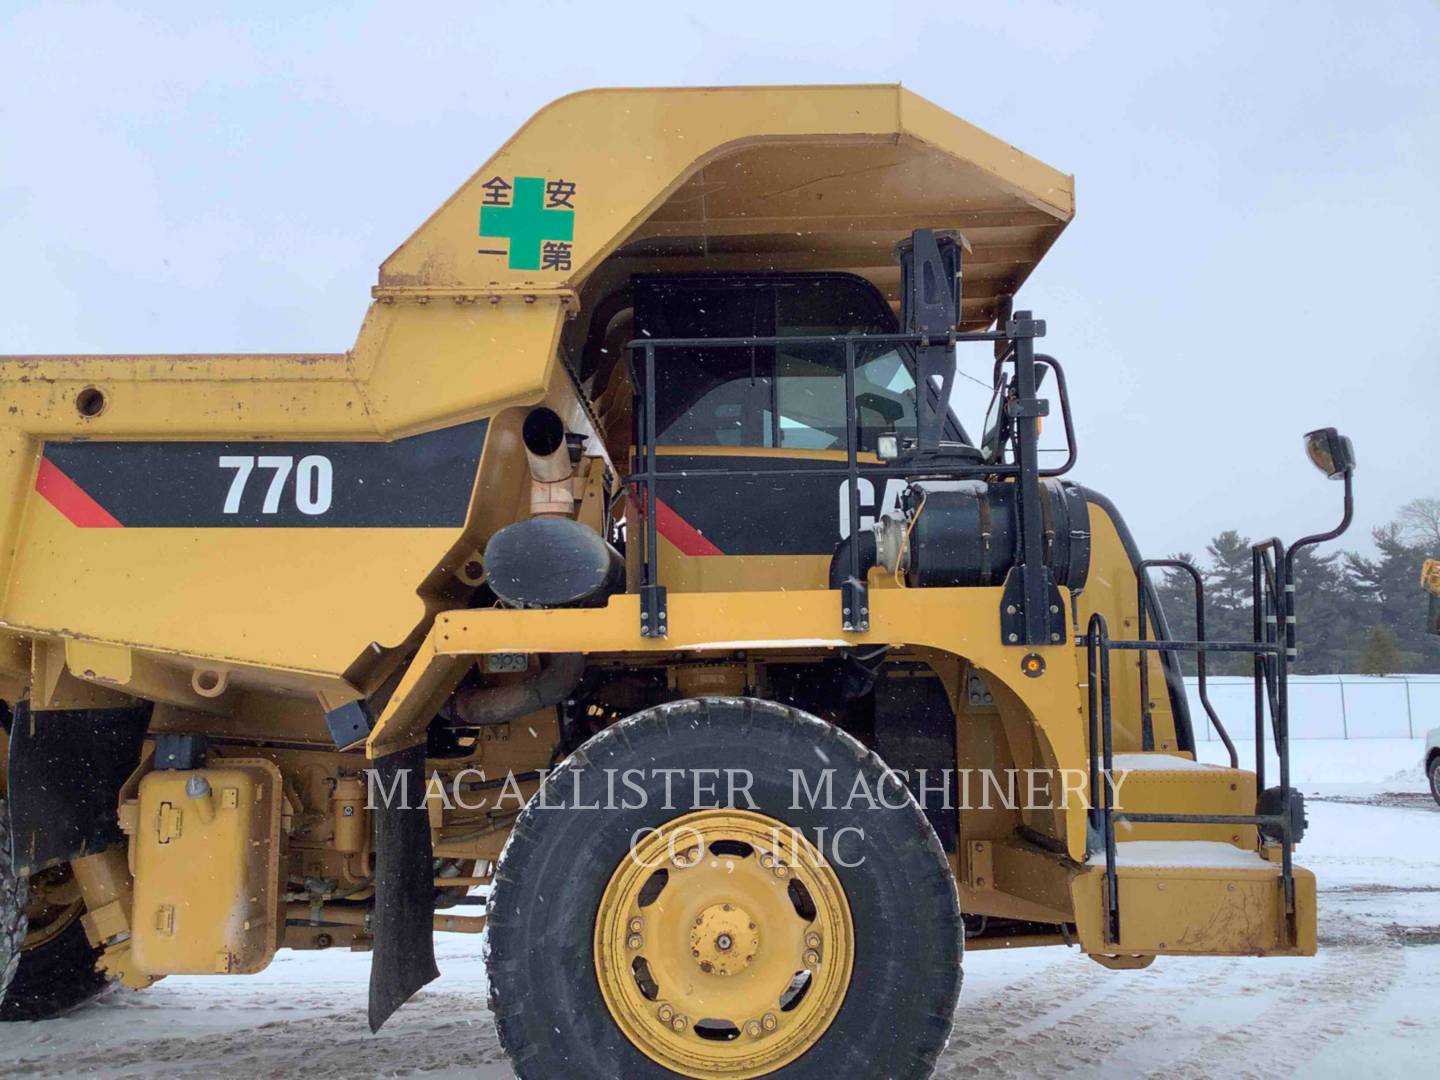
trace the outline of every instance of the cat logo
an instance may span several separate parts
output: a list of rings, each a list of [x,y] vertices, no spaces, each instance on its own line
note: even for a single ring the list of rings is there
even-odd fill
[[[858,526],[862,529],[870,528],[886,515],[900,515],[900,501],[908,485],[903,478],[890,478],[885,481],[882,497],[877,507],[875,496],[875,484],[870,478],[861,477],[858,481],[858,489],[860,513]],[[838,533],[841,540],[849,536],[849,478],[840,483],[838,494]]]

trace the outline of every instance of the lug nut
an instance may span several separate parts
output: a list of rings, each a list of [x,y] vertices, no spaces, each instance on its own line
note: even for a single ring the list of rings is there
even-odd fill
[[[818,949],[821,944],[821,938],[819,933],[811,932],[806,935],[806,945],[813,949]]]
[[[672,1029],[677,1032],[683,1032],[687,1025],[686,1018],[682,1015],[676,1015],[671,1022]]]
[[[761,1034],[762,1029],[761,1025],[758,1021],[752,1020],[746,1024],[746,1033],[752,1038],[758,1038]]]
[[[643,938],[639,935],[633,935],[629,937],[627,944],[630,950],[639,950],[643,945]]]
[[[769,869],[774,867],[775,863],[773,856],[768,853],[766,853],[761,856],[761,865],[766,868]]]
[[[643,920],[638,917],[630,919],[629,928],[632,934],[639,934],[643,929]]]
[[[774,871],[776,876],[783,879],[788,876],[789,870],[783,863],[780,863],[775,866]]]
[[[773,1013],[766,1013],[762,1018],[761,1022],[765,1031],[774,1031],[778,1025],[778,1021],[776,1017]]]
[[[658,1011],[658,1018],[662,1023],[669,1024],[674,1015],[673,1009],[667,1005],[662,1005]]]
[[[808,967],[813,967],[818,966],[820,960],[819,955],[815,950],[807,950],[804,954],[803,958],[804,964]]]

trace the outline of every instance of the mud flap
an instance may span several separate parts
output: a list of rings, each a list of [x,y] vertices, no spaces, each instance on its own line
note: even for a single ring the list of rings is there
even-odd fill
[[[439,976],[433,946],[434,870],[428,814],[424,806],[425,774],[425,748],[423,744],[376,759],[375,768],[382,804],[375,809],[376,888],[372,929],[375,939],[369,989],[369,1023],[372,1034],[419,989]]]
[[[23,877],[88,854],[98,853],[125,840],[118,826],[117,805],[120,790],[138,763],[152,709],[150,703],[124,708],[31,711],[27,701],[16,704],[10,730],[8,765],[8,801],[13,832],[16,872]]]
[[[915,796],[946,852],[956,852],[958,840],[958,795],[956,770],[956,724],[946,691],[940,679],[904,672],[879,679],[875,696],[875,749],[885,763],[898,772]]]

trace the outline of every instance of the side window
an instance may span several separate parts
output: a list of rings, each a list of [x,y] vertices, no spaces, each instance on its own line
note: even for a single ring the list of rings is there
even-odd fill
[[[844,449],[846,442],[844,359],[839,349],[826,346],[805,346],[779,349],[775,380],[776,407],[779,417],[779,446],[801,449]],[[912,374],[898,352],[892,349],[856,357],[856,397],[862,450],[874,450],[880,433],[915,429],[915,385]]]
[[[657,356],[657,380],[660,391],[657,407],[657,425],[663,445],[768,446],[771,427],[768,418],[772,393],[771,363],[751,363],[748,349],[684,349]]]

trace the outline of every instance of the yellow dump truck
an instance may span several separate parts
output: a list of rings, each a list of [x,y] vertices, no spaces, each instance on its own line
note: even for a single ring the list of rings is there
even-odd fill
[[[1142,559],[1115,505],[1069,478],[1078,454],[1063,365],[1038,349],[1047,325],[1012,298],[1074,215],[1072,179],[897,86],[602,90],[565,97],[539,112],[384,262],[354,348],[334,355],[14,356],[0,358],[0,676],[7,765],[0,842],[0,1011],[7,1020],[54,1016],[117,983],[140,989],[168,975],[255,973],[282,948],[372,950],[371,1027],[436,975],[434,932],[486,933],[492,1012],[520,1077],[928,1076],[952,1029],[964,949],[1070,945],[1109,967],[1141,967],[1158,955],[1305,955],[1315,951],[1315,878],[1291,860],[1305,817],[1287,770],[1287,671],[1295,644],[1292,555],[1332,533],[1255,548],[1253,638],[1207,641],[1201,576],[1185,563]],[[1195,722],[1226,728],[1207,701],[1204,658],[1218,650],[1253,656],[1256,710],[1240,719],[1279,766],[1197,763]],[[1195,580],[1196,633],[1173,638],[1148,577],[1157,565]],[[1350,495],[1353,452],[1329,427],[1306,436],[1310,457]],[[958,417],[948,406],[957,370],[994,388],[988,416]],[[1203,717],[1192,718],[1177,657],[1198,656]]]

